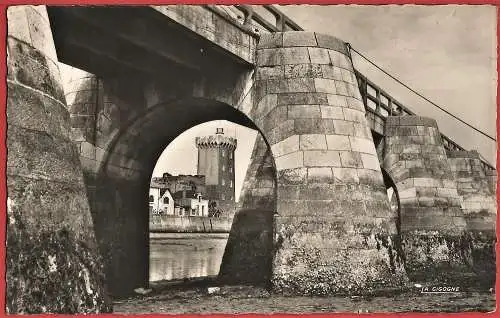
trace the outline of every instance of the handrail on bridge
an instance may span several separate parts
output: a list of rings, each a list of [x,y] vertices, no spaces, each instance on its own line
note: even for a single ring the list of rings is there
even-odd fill
[[[255,11],[252,5],[234,5],[230,6],[220,5],[205,5],[210,9],[226,16],[231,16],[226,9],[232,8],[236,9],[238,13],[236,18],[232,17],[235,23],[236,22],[241,19],[241,23],[243,26],[250,27],[252,26],[263,29],[268,32],[299,31],[305,30],[302,28],[288,16],[272,5],[266,5],[260,6],[274,16],[274,21],[270,21]],[[258,31],[258,29],[254,29],[253,32]]]
[[[362,98],[366,110],[372,112],[378,116],[384,118],[395,115],[395,116],[416,115],[416,114],[403,105],[374,83],[358,71],[355,69],[355,73]],[[445,149],[451,151],[464,151],[466,150],[448,137],[441,133],[443,144]],[[481,158],[479,158],[486,172],[487,171],[495,170],[495,168],[487,162]]]
[[[288,30],[299,31],[303,31],[303,29],[289,17],[282,12],[273,5],[263,5],[262,7],[268,11],[273,15],[275,19],[274,24],[268,21],[254,10],[251,5],[234,5],[235,8],[243,12],[244,16],[244,25],[249,25],[251,20],[256,22],[270,32],[280,32]]]

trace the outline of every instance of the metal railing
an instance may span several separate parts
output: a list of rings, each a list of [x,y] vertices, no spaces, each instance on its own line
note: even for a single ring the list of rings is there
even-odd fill
[[[366,110],[375,114],[384,119],[388,116],[394,116],[417,115],[410,110],[401,103],[395,99],[385,91],[362,74],[355,69],[355,73],[362,98]],[[441,133],[443,144],[445,149],[451,151],[467,151],[465,149],[448,137]],[[480,159],[483,167],[485,171],[491,171],[496,169],[484,160]]]
[[[378,86],[361,73],[355,70],[355,73],[362,98],[366,109],[371,111],[383,118],[390,116],[415,115],[412,111],[407,108]]]
[[[257,12],[257,7],[252,5],[206,5],[209,9],[229,18],[234,22],[239,24],[247,28],[256,33],[267,32],[300,31],[304,31],[301,27],[289,17],[272,5],[263,5],[258,7],[262,8],[263,12],[269,13],[272,17],[272,19],[267,18]]]

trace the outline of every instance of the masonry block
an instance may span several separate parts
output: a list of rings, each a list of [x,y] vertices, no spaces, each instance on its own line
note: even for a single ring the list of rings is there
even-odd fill
[[[323,78],[332,80],[336,80],[338,81],[343,80],[342,75],[341,69],[339,67],[332,65],[334,64],[329,64],[327,65],[320,65],[322,72]]]
[[[282,93],[278,94],[278,105],[294,105],[315,104],[328,104],[327,94],[323,93],[311,92],[298,92],[296,93]]]
[[[338,135],[326,135],[327,148],[330,150],[346,150],[350,151],[351,149],[350,142],[348,136]]]
[[[313,183],[315,182],[322,183],[333,183],[334,178],[333,180],[332,169],[329,167],[325,168],[308,168],[308,180]]]
[[[359,152],[347,151],[340,151],[341,165],[342,167],[351,168],[359,168],[363,167],[362,158],[362,154],[358,153]],[[378,161],[377,159],[377,163],[378,165]]]
[[[339,95],[331,94],[327,94],[328,104],[332,106],[343,107],[348,107],[348,105],[346,97]]]
[[[274,155],[277,157],[290,153],[295,152],[299,150],[299,136],[297,135],[293,135],[271,146]]]
[[[324,118],[328,118],[335,119],[344,120],[344,114],[341,107],[332,106],[320,105],[320,109],[321,117]]]
[[[311,77],[311,78],[318,77],[323,77],[323,72],[321,66],[323,65],[313,64],[290,64],[288,65],[284,65],[284,74],[285,78],[290,78]]]
[[[343,120],[333,120],[332,122],[335,128],[335,133],[338,135],[344,135],[353,136],[357,134],[355,128],[354,123]],[[363,130],[358,130],[361,131]]]
[[[283,65],[292,64],[305,64],[310,63],[309,53],[306,47],[287,47],[282,49],[281,49],[283,54],[282,61]]]
[[[283,47],[299,47],[303,46],[308,47],[316,47],[316,39],[314,33],[302,31],[296,31],[294,32],[284,32],[283,35]]]
[[[334,80],[319,78],[315,78],[314,81],[316,91],[319,92],[331,94],[337,94],[336,81]]]
[[[304,166],[304,152],[302,151],[297,151],[292,153],[291,153],[278,157],[275,158],[276,166],[279,169],[290,169],[302,167]]]
[[[376,153],[375,147],[373,141],[369,139],[354,137],[349,136],[349,138],[352,150],[355,151],[363,153],[371,154]]]
[[[288,118],[290,119],[301,118],[321,118],[322,116],[319,105],[290,105],[292,106],[288,106]]]
[[[303,150],[326,150],[327,148],[326,139],[325,135],[319,134],[307,134],[305,135],[300,135],[300,149]]]
[[[328,35],[316,33],[316,38],[318,47],[328,48],[329,49],[340,52],[340,53],[347,54],[347,49],[346,44],[342,41],[330,35]]]
[[[339,151],[331,151],[327,150],[323,151],[315,150],[313,151],[304,151],[304,165],[308,167],[319,167],[323,166],[330,167],[340,167],[341,165]]]
[[[329,64],[331,63],[329,54],[327,50],[323,48],[319,48],[309,47],[308,50],[310,58],[310,62],[314,64]]]

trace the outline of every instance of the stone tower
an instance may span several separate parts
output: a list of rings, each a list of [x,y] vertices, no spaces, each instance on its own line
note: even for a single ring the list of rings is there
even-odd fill
[[[217,202],[217,206],[225,212],[232,212],[235,200],[235,186],[234,153],[238,142],[235,138],[224,136],[223,128],[217,128],[215,135],[196,138],[196,144],[198,149],[198,167],[197,174],[205,176],[207,198]]]

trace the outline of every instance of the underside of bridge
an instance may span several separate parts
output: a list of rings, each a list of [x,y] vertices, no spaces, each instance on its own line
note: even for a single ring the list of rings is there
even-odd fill
[[[154,165],[165,147],[185,130],[207,121],[225,119],[259,131],[220,271],[220,280],[229,283],[265,283],[281,294],[315,295],[361,293],[407,284],[407,269],[424,271],[434,256],[462,270],[473,248],[463,234],[470,228],[480,233],[492,230],[492,215],[496,213],[491,184],[478,167],[478,158],[468,153],[446,154],[435,121],[413,116],[388,116],[384,132],[381,118],[368,122],[353,66],[345,43],[333,37],[310,32],[286,32],[261,35],[260,39],[242,32],[232,34],[233,43],[249,42],[248,49],[257,48],[255,65],[191,31],[151,8],[81,7],[28,7],[9,7],[8,68],[8,200],[7,305],[9,312],[99,312],[111,310],[106,295],[123,295],[148,283],[148,190]],[[57,60],[90,72],[75,82],[74,90],[63,95]],[[398,224],[398,209],[391,209],[386,190],[388,182],[395,187],[401,203],[401,220]],[[469,190],[477,181],[488,190]],[[30,273],[29,263],[43,264]],[[446,250],[444,254],[428,253],[428,249]],[[485,251],[493,239],[486,238]]]
[[[190,99],[166,104],[160,104],[150,108],[146,114],[136,119],[124,130],[108,149],[109,154],[93,178],[87,173],[86,185],[87,185],[96,234],[102,248],[101,252],[108,265],[107,272],[107,280],[113,295],[118,296],[129,293],[136,287],[147,286],[149,278],[149,231],[148,214],[146,210],[151,177],[156,162],[167,145],[186,130],[202,123],[214,120],[226,120],[255,129],[255,125],[244,115],[231,106],[211,100],[197,99]],[[257,222],[259,234],[265,230],[270,234],[272,229],[272,208],[259,211],[266,222]],[[245,231],[251,232],[250,220],[244,223]],[[246,255],[255,255],[248,246],[245,250]],[[256,261],[254,266],[261,274],[263,270]],[[226,262],[233,262],[230,255],[226,257]],[[231,240],[242,241],[232,237],[239,233],[232,233]],[[257,255],[263,252],[256,250]]]

